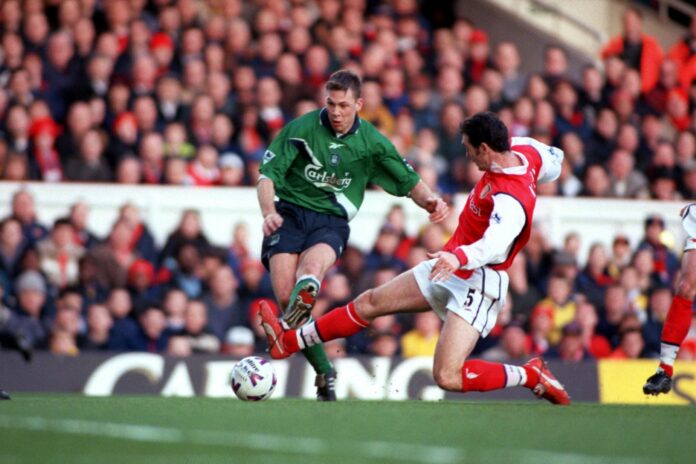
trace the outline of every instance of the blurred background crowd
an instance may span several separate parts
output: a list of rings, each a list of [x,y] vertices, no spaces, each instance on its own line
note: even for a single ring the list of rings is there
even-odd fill
[[[0,10],[0,179],[206,186],[254,186],[263,152],[274,135],[292,118],[323,105],[322,84],[338,68],[350,68],[364,77],[362,116],[386,134],[430,186],[447,195],[469,191],[481,174],[462,154],[458,124],[469,115],[486,110],[498,112],[514,136],[530,136],[562,148],[567,153],[560,180],[540,187],[542,195],[637,198],[676,200],[696,198],[696,21],[683,38],[666,50],[642,30],[641,11],[628,8],[624,14],[622,35],[609,41],[594,64],[571,77],[565,48],[551,43],[543,51],[543,68],[530,73],[521,71],[523,58],[514,42],[491,43],[485,26],[455,15],[451,5],[430,5],[412,0],[256,0],[2,0]],[[262,348],[255,316],[260,298],[272,298],[268,276],[247,245],[248,229],[238,223],[231,245],[222,247],[210,243],[201,227],[200,212],[187,209],[163,246],[157,245],[134,204],[123,205],[108,237],[95,237],[87,228],[90,204],[79,202],[52,224],[38,224],[32,191],[20,188],[13,197],[11,214],[0,221],[0,275],[3,305],[0,320],[38,348],[66,355],[92,350],[143,350],[183,356],[193,353],[229,353],[238,357]],[[509,302],[494,332],[477,347],[476,354],[493,359],[521,359],[537,353],[569,360],[607,357],[647,357],[658,353],[661,325],[670,304],[680,245],[665,239],[663,217],[646,217],[644,241],[631,244],[624,236],[616,236],[611,247],[592,245],[588,256],[578,256],[581,237],[569,234],[562,249],[552,249],[539,229],[512,268]],[[397,206],[390,211],[371,251],[349,248],[324,283],[317,311],[325,311],[407,269],[441,247],[455,224],[424,226],[415,237],[404,233],[404,212]],[[363,334],[331,345],[331,356],[359,353],[412,356],[432,354],[440,325],[433,313],[409,317],[384,317]],[[696,332],[679,353],[696,358]]]
[[[265,350],[265,339],[257,315],[260,300],[267,299],[275,309],[269,275],[248,245],[251,232],[243,222],[235,226],[230,243],[219,247],[207,238],[199,210],[183,210],[178,226],[171,231],[162,247],[158,247],[136,204],[123,204],[107,238],[95,237],[88,228],[90,208],[86,202],[75,202],[65,214],[48,227],[38,222],[32,191],[22,188],[13,195],[11,214],[0,221],[0,285],[2,292],[0,331],[17,336],[26,345],[68,356],[90,351],[150,351],[184,357],[196,353],[244,355]],[[655,215],[645,218],[643,239],[633,245],[625,235],[615,235],[610,248],[600,243],[591,244],[587,256],[579,256],[583,238],[574,232],[564,238],[562,247],[553,248],[541,228],[535,227],[530,241],[509,270],[510,289],[505,306],[492,333],[478,344],[475,354],[491,359],[521,360],[537,354],[573,361],[607,357],[618,358],[652,357],[658,355],[661,329],[673,296],[672,284],[679,269],[679,246],[665,227],[664,218]],[[364,290],[382,284],[440,250],[457,225],[457,214],[452,214],[444,224],[424,224],[414,236],[405,232],[406,213],[399,205],[394,205],[385,217],[372,248],[365,252],[351,245],[325,279],[315,310],[315,316],[348,302]],[[358,353],[382,356],[432,356],[440,330],[440,321],[433,311],[412,316],[385,316],[374,321],[370,329],[349,339],[332,342],[327,352],[334,358]],[[696,359],[696,324],[680,352],[681,358]],[[11,348],[17,339],[0,336],[0,345]]]

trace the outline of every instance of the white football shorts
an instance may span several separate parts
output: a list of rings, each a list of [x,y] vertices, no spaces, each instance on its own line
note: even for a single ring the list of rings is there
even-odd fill
[[[682,225],[687,234],[687,237],[685,246],[684,251],[692,250],[696,250],[696,202],[688,205],[683,209],[682,214]]]
[[[413,268],[413,273],[421,292],[429,303],[432,309],[444,320],[448,311],[455,313],[469,323],[485,338],[494,326],[498,315],[505,302],[509,281],[507,273],[503,271],[497,271],[487,267],[476,269],[469,279],[463,279],[453,274],[448,280],[434,282],[428,278],[437,259],[422,262]]]

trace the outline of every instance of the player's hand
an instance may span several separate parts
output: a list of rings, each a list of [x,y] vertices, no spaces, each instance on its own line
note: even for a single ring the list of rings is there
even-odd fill
[[[428,257],[431,259],[437,259],[429,277],[433,281],[444,281],[450,278],[455,271],[459,269],[459,259],[452,253],[440,251],[435,253],[428,253]]]
[[[433,197],[426,202],[425,209],[430,213],[429,217],[429,221],[433,223],[437,223],[441,222],[448,216],[449,212],[449,208],[446,202],[439,197]]]
[[[263,225],[263,230],[264,236],[269,236],[279,228],[283,225],[283,217],[277,213],[270,213],[264,216]]]

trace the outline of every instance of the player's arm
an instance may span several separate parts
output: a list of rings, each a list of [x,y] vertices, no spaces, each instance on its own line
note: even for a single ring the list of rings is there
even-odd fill
[[[421,180],[413,188],[408,194],[416,204],[430,213],[429,218],[430,222],[438,223],[444,220],[449,213],[449,208],[442,198],[435,193]]]
[[[508,194],[497,194],[493,197],[494,205],[489,221],[489,225],[481,239],[471,244],[458,247],[450,252],[437,252],[428,256],[438,259],[432,270],[430,278],[434,280],[447,280],[457,269],[465,269],[472,270],[490,264],[501,263],[506,259],[515,240],[524,228],[527,220],[525,212],[518,200]]]
[[[557,147],[547,145],[535,139],[528,137],[513,137],[511,141],[511,145],[530,145],[539,153],[541,160],[537,182],[542,183],[552,182],[560,176],[564,155],[564,151]]]
[[[277,213],[274,202],[275,196],[275,184],[271,179],[262,175],[257,182],[257,196],[263,218],[263,225],[262,225],[264,236],[270,235],[282,225],[283,219],[281,215]]]
[[[446,218],[449,212],[447,204],[424,183],[410,165],[398,152],[390,141],[381,134],[377,134],[374,146],[378,149],[376,166],[370,179],[389,193],[396,196],[410,196],[415,203],[430,213],[429,220],[435,223],[440,222]]]
[[[274,204],[277,183],[282,182],[290,166],[297,155],[297,149],[292,146],[288,140],[289,135],[293,129],[294,124],[290,122],[274,139],[266,151],[259,169],[260,175],[257,184],[257,196],[263,219],[263,232],[265,236],[270,235],[282,225],[284,219],[277,212]]]

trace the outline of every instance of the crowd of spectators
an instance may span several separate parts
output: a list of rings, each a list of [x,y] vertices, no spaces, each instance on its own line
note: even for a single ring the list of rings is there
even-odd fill
[[[5,180],[77,181],[189,185],[253,185],[266,145],[288,120],[322,105],[322,84],[330,73],[341,67],[355,70],[365,79],[363,116],[385,133],[431,186],[447,194],[468,190],[478,178],[478,172],[462,155],[457,125],[464,117],[486,109],[498,112],[515,136],[530,136],[562,147],[568,156],[561,180],[543,189],[548,195],[674,199],[696,197],[695,87],[691,85],[696,67],[696,25],[665,54],[657,41],[644,33],[639,9],[626,10],[623,34],[609,41],[601,52],[601,66],[588,65],[576,81],[568,72],[568,57],[562,46],[550,43],[543,51],[543,68],[531,73],[522,72],[522,58],[514,41],[491,42],[483,24],[477,26],[467,19],[433,14],[416,0],[367,1],[213,0],[3,0],[0,10],[0,130],[0,177]]]
[[[198,210],[183,210],[178,225],[159,248],[135,204],[123,204],[107,238],[96,237],[89,231],[89,204],[77,202],[48,228],[38,222],[32,192],[22,188],[13,195],[12,212],[0,222],[0,248],[1,328],[31,342],[35,349],[68,356],[88,351],[149,351],[185,357],[194,353],[246,355],[265,349],[265,337],[257,315],[261,299],[275,306],[269,275],[248,245],[249,231],[244,223],[236,224],[228,247],[211,244],[202,228]],[[646,217],[644,238],[632,245],[624,235],[617,235],[609,249],[600,243],[591,244],[587,256],[578,256],[582,243],[577,233],[566,236],[562,248],[552,249],[541,228],[534,228],[530,241],[509,270],[510,286],[507,302],[490,336],[480,341],[474,354],[490,359],[514,361],[538,355],[572,361],[591,359],[652,357],[659,353],[661,328],[673,296],[672,284],[680,264],[662,216]],[[457,225],[454,213],[444,224],[425,224],[414,237],[405,233],[406,212],[396,204],[387,213],[371,250],[364,252],[351,245],[325,279],[314,311],[316,316],[350,301],[367,288],[378,286],[427,258],[427,253],[440,250]],[[433,311],[416,315],[385,316],[374,321],[369,330],[348,339],[332,342],[327,350],[331,357],[359,354],[406,357],[433,354],[441,323]],[[696,359],[696,324],[679,354],[682,358]]]
[[[560,180],[539,188],[542,195],[664,199],[696,198],[696,84],[696,23],[665,53],[657,41],[643,32],[641,11],[630,8],[625,11],[623,33],[606,44],[598,58],[603,65],[585,67],[577,81],[569,73],[564,47],[552,43],[543,50],[543,69],[524,74],[518,46],[512,41],[491,42],[483,25],[452,15],[434,14],[416,0],[255,0],[2,0],[0,8],[0,179],[5,180],[77,181],[212,186],[254,185],[266,145],[288,120],[322,105],[322,82],[337,68],[350,68],[364,77],[362,116],[386,134],[431,187],[448,195],[469,190],[481,173],[462,156],[458,124],[467,116],[487,109],[498,113],[515,136],[530,136],[561,147],[567,153]],[[246,245],[246,227],[240,223],[230,248],[212,246],[201,229],[198,211],[188,211],[160,250],[134,205],[124,205],[108,237],[100,239],[87,230],[88,204],[77,203],[48,229],[37,222],[31,192],[22,189],[13,197],[12,214],[0,222],[0,264],[5,314],[40,347],[65,355],[95,349],[166,351],[178,355],[199,352],[241,353],[260,348],[254,314],[260,298],[273,298],[266,272]],[[645,242],[632,246],[618,235],[610,251],[594,244],[585,268],[578,268],[578,236],[569,236],[563,250],[551,250],[538,230],[511,270],[510,302],[495,331],[476,350],[490,357],[522,357],[540,353],[565,358],[650,356],[658,350],[660,325],[669,305],[678,259],[660,240],[661,218],[647,220]],[[402,210],[392,209],[370,253],[351,248],[326,280],[317,311],[335,306],[422,260],[426,252],[439,249],[451,229],[429,224],[415,238],[404,235]],[[385,317],[377,321],[370,332],[332,346],[331,353],[422,354],[434,346],[440,322],[425,313],[414,318]]]

